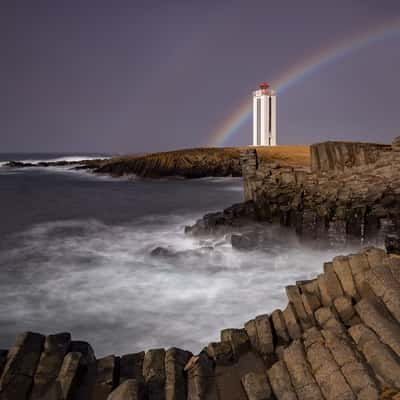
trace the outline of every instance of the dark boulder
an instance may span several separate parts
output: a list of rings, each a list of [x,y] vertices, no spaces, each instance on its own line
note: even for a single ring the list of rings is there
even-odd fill
[[[238,250],[251,250],[256,248],[258,244],[258,238],[256,233],[252,232],[251,233],[239,234],[232,234],[231,237],[231,243],[232,247]]]
[[[227,231],[227,228],[233,226],[238,227],[246,225],[250,221],[255,221],[255,209],[253,201],[246,201],[248,202],[238,203],[233,205],[225,209],[221,212],[210,213],[205,215],[203,218],[198,220],[194,225],[185,227],[185,233],[189,233],[193,235],[206,235],[212,233],[223,233]]]
[[[158,258],[167,258],[190,257],[200,257],[207,253],[209,253],[215,249],[211,246],[203,246],[196,249],[187,250],[183,251],[175,251],[159,246],[154,249],[150,252],[150,256]]]
[[[172,257],[176,254],[170,250],[166,248],[159,246],[152,250],[150,254],[153,257],[158,257],[163,258],[168,257]]]
[[[26,163],[18,161],[11,161],[9,162],[8,163],[4,165],[11,168],[18,168],[31,167],[35,166],[34,164],[30,163]]]
[[[0,350],[0,377],[2,373],[7,360],[8,352],[8,350],[2,350],[4,349]]]
[[[387,235],[385,238],[385,247],[387,252],[392,254],[396,254],[400,255],[400,236],[396,234],[390,234],[392,235]]]

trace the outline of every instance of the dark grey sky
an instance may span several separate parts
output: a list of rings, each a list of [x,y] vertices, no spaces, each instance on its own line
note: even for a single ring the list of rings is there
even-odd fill
[[[143,152],[205,145],[218,127],[252,91],[261,80],[274,80],[283,71],[309,54],[400,15],[400,2],[396,0],[206,0],[143,0],[2,0],[0,4],[0,151],[56,151]],[[278,142],[283,143],[308,143],[331,139],[387,141],[400,134],[400,33],[354,52],[318,70],[309,77],[298,82],[278,97]],[[230,141],[231,145],[248,144],[251,140],[251,125],[246,123]]]

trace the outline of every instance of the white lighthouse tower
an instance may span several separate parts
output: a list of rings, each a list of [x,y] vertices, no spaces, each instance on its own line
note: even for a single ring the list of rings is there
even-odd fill
[[[260,84],[260,88],[253,92],[253,146],[276,146],[276,92],[269,88],[268,83],[264,82]]]

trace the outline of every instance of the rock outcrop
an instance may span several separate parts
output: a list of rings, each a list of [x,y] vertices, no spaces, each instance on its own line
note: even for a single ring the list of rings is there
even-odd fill
[[[285,226],[294,228],[303,238],[320,239],[324,237],[333,245],[354,240],[367,241],[377,237],[382,239],[389,234],[398,232],[400,228],[400,153],[397,149],[395,141],[393,146],[355,143],[341,143],[329,142],[311,146],[313,164],[313,172],[305,167],[294,167],[259,161],[257,150],[253,149],[242,150],[241,158],[244,182],[245,203],[235,205],[221,212],[207,215],[186,231],[196,234],[208,234],[232,226],[238,226],[243,215],[248,219],[278,223]],[[400,246],[392,239],[392,246]]]
[[[96,360],[89,343],[73,341],[68,333],[45,336],[29,332],[18,336],[15,345],[8,351],[0,351],[0,400],[7,400],[76,400],[86,399],[107,400],[257,400],[361,399],[365,400],[394,399],[400,397],[400,256],[377,248],[366,248],[358,253],[336,257],[325,265],[322,273],[314,279],[299,282],[286,288],[288,304],[285,309],[257,316],[242,327],[222,330],[220,342],[211,342],[198,356],[177,348],[150,350],[118,357],[111,355]]]
[[[354,167],[362,167],[374,164],[392,150],[391,145],[381,144],[354,142],[325,142],[314,144],[310,147],[311,157],[311,170],[314,172],[324,172],[335,171],[339,172]]]

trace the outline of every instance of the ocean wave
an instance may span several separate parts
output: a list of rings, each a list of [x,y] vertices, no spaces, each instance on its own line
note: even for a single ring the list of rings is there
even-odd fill
[[[17,157],[11,161],[17,161],[19,162],[32,164],[36,165],[40,163],[45,163],[68,162],[78,162],[90,160],[105,159],[111,159],[113,156],[91,155],[70,155],[66,156],[55,157],[45,158],[29,158]],[[11,160],[0,160],[0,167],[6,166]]]
[[[82,155],[82,156],[77,155],[75,156],[66,156],[53,158],[45,159],[29,159],[17,160],[25,163],[38,164],[42,162],[49,162],[53,163],[58,162],[77,162],[89,160],[104,159],[109,159],[112,157],[108,156],[86,156]]]
[[[118,225],[109,225],[95,219],[83,220],[57,221],[39,224],[10,239],[13,244],[0,254],[0,312],[2,316],[2,336],[11,343],[16,332],[31,330],[50,332],[71,330],[75,338],[91,341],[98,355],[115,352],[119,354],[157,347],[179,346],[196,352],[209,342],[218,340],[219,331],[224,328],[242,326],[245,321],[257,315],[285,306],[285,285],[313,277],[322,270],[322,263],[332,258],[338,251],[312,250],[301,245],[295,236],[275,226],[269,226],[271,237],[283,239],[271,241],[270,247],[262,251],[238,252],[230,246],[229,236],[200,239],[183,234],[183,228],[199,216],[155,215]],[[151,254],[156,247],[165,249],[161,253]]]

